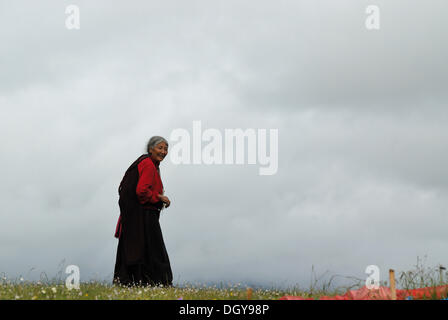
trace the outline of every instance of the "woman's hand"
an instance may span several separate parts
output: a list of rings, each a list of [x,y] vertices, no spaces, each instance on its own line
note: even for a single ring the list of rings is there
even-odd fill
[[[168,208],[170,205],[170,200],[168,199],[169,198],[161,194],[158,195],[158,196],[161,201],[165,204],[165,208]]]

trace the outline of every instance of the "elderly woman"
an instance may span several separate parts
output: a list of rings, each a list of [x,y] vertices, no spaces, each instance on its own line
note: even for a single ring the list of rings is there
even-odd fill
[[[164,160],[168,152],[168,143],[163,137],[153,136],[147,144],[147,153],[139,157],[127,170],[119,188],[119,196],[120,216],[116,228],[115,237],[119,238],[113,282],[117,284],[130,285],[158,285],[171,286],[173,277],[159,222],[160,210],[170,207],[170,200],[164,195],[159,166],[160,162]]]

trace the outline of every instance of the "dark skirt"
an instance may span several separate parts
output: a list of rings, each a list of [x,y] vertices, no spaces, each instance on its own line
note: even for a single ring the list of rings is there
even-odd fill
[[[160,285],[167,286],[172,286],[172,272],[168,255],[163,239],[163,237],[159,222],[160,212],[156,210],[146,209],[143,211],[144,237],[144,258],[142,262],[137,264],[129,265],[125,264],[125,255],[123,241],[120,239],[118,244],[113,283],[129,286],[135,285],[152,286]]]

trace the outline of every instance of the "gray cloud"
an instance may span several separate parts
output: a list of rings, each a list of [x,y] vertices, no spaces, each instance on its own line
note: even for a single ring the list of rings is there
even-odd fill
[[[446,24],[442,17],[448,6],[443,2],[377,1],[382,13],[382,30],[369,33],[364,27],[366,2],[331,1],[227,2],[144,2],[132,5],[77,1],[81,9],[81,31],[66,31],[64,9],[70,2],[42,1],[35,5],[19,1],[1,5],[0,22],[0,144],[3,156],[0,161],[2,216],[5,222],[0,225],[0,270],[12,277],[22,274],[36,280],[42,271],[54,276],[60,262],[80,265],[82,279],[95,278],[111,280],[117,242],[112,236],[118,216],[117,187],[126,167],[143,151],[146,141],[152,134],[168,137],[174,128],[192,129],[192,121],[201,119],[203,128],[279,128],[279,171],[273,176],[258,176],[258,165],[226,166],[187,165],[175,166],[167,159],[162,165],[162,178],[174,205],[160,218],[176,281],[247,282],[308,287],[313,264],[317,271],[364,278],[365,266],[376,263],[382,269],[411,269],[417,256],[429,255],[428,264],[444,263],[446,214],[448,176],[443,164],[447,162],[446,98]]]

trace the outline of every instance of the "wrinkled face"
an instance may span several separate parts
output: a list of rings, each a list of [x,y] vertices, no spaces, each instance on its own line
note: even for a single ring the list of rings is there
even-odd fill
[[[168,152],[168,147],[166,143],[165,142],[161,142],[154,147],[150,149],[151,154],[151,158],[156,161],[161,162],[166,156]]]

